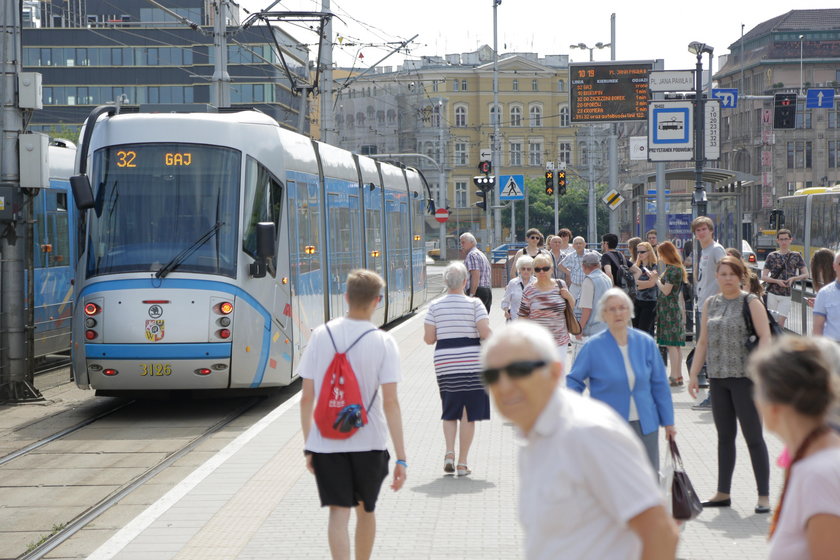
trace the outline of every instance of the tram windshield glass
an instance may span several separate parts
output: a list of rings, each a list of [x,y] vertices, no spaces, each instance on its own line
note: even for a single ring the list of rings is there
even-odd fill
[[[234,278],[236,274],[236,233],[238,229],[238,211],[241,153],[235,150],[213,146],[168,143],[121,145],[101,149],[94,154],[92,183],[96,201],[93,215],[87,226],[87,276],[131,272],[157,272],[169,264],[171,271],[226,275]]]

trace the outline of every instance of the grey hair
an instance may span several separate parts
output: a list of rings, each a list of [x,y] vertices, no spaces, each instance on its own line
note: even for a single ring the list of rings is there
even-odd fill
[[[581,236],[577,236],[573,239],[572,243],[574,243],[578,241],[579,240],[585,243],[586,243],[585,238],[584,238]]]
[[[461,240],[466,240],[472,244],[476,244],[477,243],[476,239],[473,234],[469,232],[464,232],[460,237]]]
[[[615,297],[619,298],[625,303],[626,303],[629,309],[631,318],[634,317],[634,305],[631,299],[621,288],[613,287],[606,291],[602,296],[597,303],[597,319],[601,321],[605,321],[603,310],[608,299]]]
[[[557,344],[549,331],[535,322],[525,319],[520,319],[509,323],[501,329],[495,330],[486,343],[482,345],[480,360],[482,369],[487,366],[487,354],[501,343],[506,342],[518,345],[525,342],[535,353],[538,358],[548,363],[560,362]]]
[[[448,289],[451,290],[460,289],[466,281],[468,273],[464,264],[460,261],[454,261],[446,267],[443,273],[444,282]]]
[[[522,267],[527,265],[533,268],[534,264],[534,259],[527,255],[523,255],[518,258],[516,262],[516,266],[517,272],[520,272]]]

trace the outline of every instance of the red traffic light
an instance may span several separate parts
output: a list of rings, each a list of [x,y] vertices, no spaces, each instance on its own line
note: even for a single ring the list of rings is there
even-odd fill
[[[481,173],[488,174],[492,171],[492,167],[491,162],[487,161],[481,161],[479,164],[478,168]]]

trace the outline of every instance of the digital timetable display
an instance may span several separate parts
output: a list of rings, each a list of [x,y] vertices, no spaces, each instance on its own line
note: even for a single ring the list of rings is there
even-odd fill
[[[570,117],[572,122],[600,122],[638,120],[646,120],[648,116],[649,89],[648,83],[653,64],[649,62],[630,63],[570,64]]]

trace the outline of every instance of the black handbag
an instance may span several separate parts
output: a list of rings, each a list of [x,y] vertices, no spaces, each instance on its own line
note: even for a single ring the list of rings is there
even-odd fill
[[[745,296],[742,311],[747,330],[747,337],[745,341],[745,346],[750,354],[759,345],[759,337],[756,332],[752,319],[749,307],[749,298]],[[771,337],[775,337],[783,335],[785,331],[776,321],[772,314],[763,306],[768,319]]]
[[[694,489],[688,476],[684,469],[683,463],[675,439],[669,439],[670,451],[674,466],[674,470],[672,486],[672,514],[675,519],[688,521],[695,518],[702,512],[703,508],[702,504]]]

